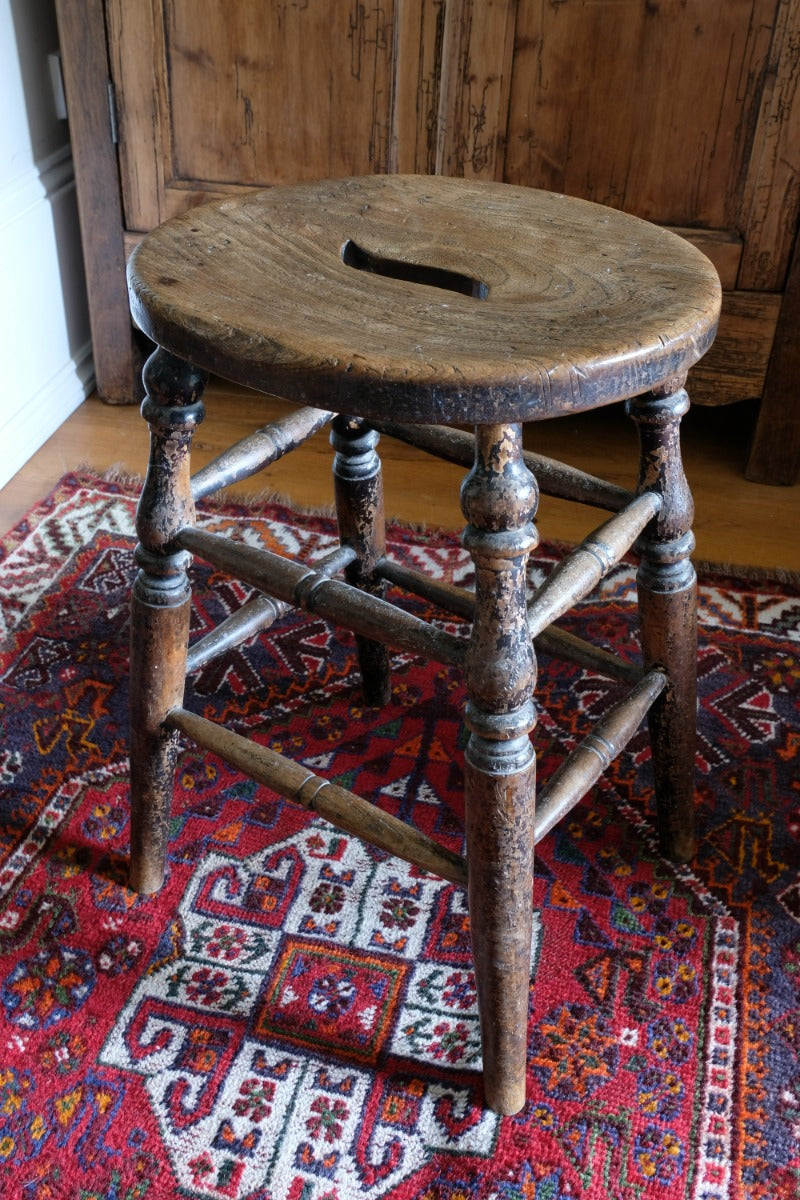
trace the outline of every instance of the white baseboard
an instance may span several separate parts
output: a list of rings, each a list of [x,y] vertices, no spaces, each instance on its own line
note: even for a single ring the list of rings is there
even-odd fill
[[[17,221],[27,213],[43,202],[52,201],[61,190],[74,182],[74,169],[70,145],[67,143],[38,162],[29,164],[0,187],[0,234],[5,226]]]
[[[0,284],[0,355],[4,365],[3,389],[0,393],[0,487],[6,483],[92,390],[94,378],[71,149],[66,145],[36,164],[31,165],[0,188],[0,260],[3,264],[3,278]]]
[[[87,343],[76,358],[65,365],[62,370],[34,395],[27,398],[24,406],[16,410],[0,428],[0,444],[4,447],[0,460],[0,487],[4,486],[66,419],[88,396],[94,388],[94,365],[91,350],[91,343]],[[65,464],[65,470],[78,464]]]

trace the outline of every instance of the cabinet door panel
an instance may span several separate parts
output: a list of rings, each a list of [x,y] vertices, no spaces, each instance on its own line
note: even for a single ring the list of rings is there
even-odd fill
[[[350,0],[328,0],[324,3],[246,4],[221,5],[210,0],[169,0],[163,5],[166,29],[166,67],[172,146],[171,163],[174,180],[258,185],[387,169],[390,134],[391,71],[393,47],[392,7],[355,4]]]
[[[749,152],[770,45],[772,27],[779,0],[563,0],[559,3],[519,0],[506,160],[506,179],[580,195],[664,223],[724,229],[738,227]]]
[[[389,170],[392,142],[394,10],[391,0],[377,7],[350,0],[295,0],[277,4],[240,0],[222,5],[210,0],[108,0],[108,21],[121,136],[120,151],[127,228],[146,230],[175,211],[221,191],[313,178]]]

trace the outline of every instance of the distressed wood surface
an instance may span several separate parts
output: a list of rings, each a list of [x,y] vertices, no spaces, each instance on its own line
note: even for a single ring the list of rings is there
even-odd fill
[[[644,493],[594,531],[556,564],[544,582],[536,591],[528,606],[528,625],[531,636],[535,637],[589,594],[631,548],[641,532],[658,512],[660,499],[655,493]]]
[[[781,293],[734,290],[741,257],[741,239],[736,236],[706,231],[677,228],[670,230],[683,237],[708,257],[717,270],[724,290],[719,325],[714,344],[693,370],[691,381],[692,404],[714,407],[760,398],[765,387],[782,300]],[[761,428],[765,455],[775,455],[774,437],[768,443],[770,426],[777,423],[770,415],[780,411],[790,393],[789,384],[782,381],[779,392],[772,392],[768,413]],[[129,257],[143,238],[138,233],[126,239],[126,252]]]
[[[224,10],[207,0],[142,1],[108,0],[105,10],[120,137],[117,149],[124,218],[120,214],[117,178],[106,136],[105,72],[95,78],[85,55],[85,26],[63,21],[62,40],[80,192],[94,228],[86,250],[101,391],[110,401],[134,397],[138,350],[126,332],[127,304],[112,256],[94,253],[99,227],[142,231],[204,200],[264,183],[383,170],[449,173],[550,187],[611,204],[678,228],[712,257],[727,291],[740,290],[723,313],[718,351],[702,367],[692,393],[696,404],[730,403],[761,395],[800,208],[800,0],[663,0],[645,5],[604,0],[486,0],[393,0],[375,9],[340,0],[328,6],[238,1]],[[791,395],[777,363],[755,435],[756,455],[747,473],[759,478],[787,477],[781,413]],[[744,312],[745,296],[764,292],[764,308]],[[101,40],[103,24],[90,13],[88,28]]]
[[[153,0],[131,5],[123,0],[106,0],[110,75],[115,87],[114,101],[118,126],[118,147],[120,187],[126,230],[148,230],[164,219],[167,213],[167,187],[171,179],[168,114],[170,99],[174,96],[167,73],[163,21]],[[192,202],[193,193],[184,188],[181,198],[183,208]]]
[[[245,603],[189,647],[186,664],[187,674],[197,671],[209,661],[247,640],[255,634],[265,630],[290,611],[292,607],[289,603],[276,599],[263,593],[255,593]],[[314,563],[314,571],[331,578],[351,563],[355,557],[355,551],[343,546],[339,546]]]
[[[778,320],[776,335],[768,368],[761,410],[746,469],[747,478],[755,481],[789,486],[797,481],[800,470],[800,393],[798,389],[800,370],[800,237],[794,248],[793,260]]]
[[[127,228],[147,231],[163,219],[217,193],[277,183],[390,169],[392,125],[395,5],[367,6],[342,0],[319,4],[238,3],[221,6],[208,0],[144,0],[134,5],[125,0],[108,0],[108,24],[122,135],[120,153]]]
[[[690,377],[691,403],[714,407],[760,397],[764,388],[781,306],[781,296],[776,293],[738,292],[725,293],[717,336],[707,355],[697,364]],[[784,400],[789,393],[783,391]]]
[[[743,258],[738,283],[739,288],[775,291],[784,288],[796,233],[800,208],[800,4],[795,0],[779,0],[770,28],[761,33],[771,32],[759,113],[753,132],[753,141],[748,173],[737,224],[744,232]]]
[[[632,492],[556,460],[527,451],[523,455],[526,466],[535,475],[541,494],[557,496],[585,504],[616,511],[623,507],[634,497]],[[417,447],[448,461],[470,467],[474,459],[474,437],[465,431],[442,426],[406,425],[396,422],[377,422],[376,427],[383,433]]]
[[[566,197],[498,184],[413,176],[385,176],[276,189],[205,206],[165,224],[141,243],[128,266],[132,306],[137,323],[155,342],[236,382],[316,406],[371,417],[428,422],[492,422],[498,415],[523,420],[586,409],[633,395],[687,369],[704,353],[714,336],[720,305],[719,279],[707,259],[681,239],[630,216]],[[456,276],[480,284],[485,298],[454,292]],[[370,270],[348,265],[346,248],[354,243]]]
[[[372,596],[386,600],[386,582],[376,569],[385,552],[385,516],[381,464],[377,449],[380,435],[359,419],[339,415],[334,419],[330,436],[331,444],[335,451],[333,469],[337,522],[341,544],[355,552],[354,561],[345,568],[345,581]],[[367,705],[382,706],[390,702],[391,695],[390,667],[388,649],[383,643],[356,635],[356,643],[363,697]]]
[[[658,832],[662,853],[677,862],[688,862],[694,854],[695,782],[695,758],[697,715],[697,578],[690,556],[696,544],[692,530],[694,503],[681,461],[679,424],[690,407],[686,391],[679,385],[674,391],[668,388],[628,401],[627,410],[637,426],[640,442],[639,492],[654,491],[662,500],[657,514],[639,540],[640,562],[637,578],[643,664],[646,670],[656,669],[666,672],[667,683],[648,713],[654,775]]]
[[[463,859],[404,822],[347,789],[315,775],[305,767],[270,749],[177,706],[167,716],[167,725],[173,730],[180,730],[200,745],[292,802],[318,814],[337,827],[411,863],[457,884],[466,883],[466,865]]]
[[[461,489],[461,504],[467,524],[461,539],[475,566],[475,611],[465,665],[467,702],[464,721],[471,734],[465,751],[465,804],[470,924],[480,1019],[485,1101],[494,1111],[509,1114],[519,1111],[525,1103],[526,1040],[529,1005],[533,870],[533,825],[535,802],[535,758],[529,734],[536,722],[533,700],[537,664],[526,622],[526,569],[528,556],[539,540],[533,522],[539,500],[535,480],[523,463],[521,428],[510,423],[476,429],[475,462]]]
[[[722,287],[727,292],[735,289],[742,255],[742,241],[739,235],[731,231],[706,230],[667,225],[666,228],[684,238],[710,259],[718,273]],[[128,259],[141,241],[144,233],[126,231],[124,238],[126,259]],[[415,166],[413,161],[409,160],[408,171],[401,171],[398,166],[397,173],[410,173],[433,174],[419,165]],[[223,192],[212,192],[209,197],[223,199]]]
[[[139,232],[208,198],[295,179],[389,170],[462,174],[564,190],[678,227],[712,256],[727,291],[765,293],[765,310],[723,314],[718,352],[702,369],[692,395],[696,404],[728,403],[762,395],[779,303],[800,214],[800,0],[548,0],[393,0],[374,8],[341,0],[326,6],[242,0],[223,8],[209,0],[106,0],[108,51],[119,120],[119,189],[113,149],[106,138],[105,70],[96,73],[86,52],[87,30],[102,52],[102,7],[93,0],[84,23],[83,6],[59,0],[59,8],[76,16],[62,23],[62,42],[79,192],[93,228],[86,249],[96,359],[102,393],[112,401],[134,398],[138,368],[120,273],[96,238],[99,228]],[[776,365],[755,439],[760,460],[748,473],[769,479],[764,462],[785,459],[780,413],[792,394],[789,384],[778,397],[773,388],[785,375]]]
[[[464,646],[459,638],[433,626],[412,614],[398,610],[388,602],[339,580],[328,578],[324,572],[266,550],[231,542],[226,536],[188,527],[179,531],[175,539],[176,544],[245,582],[295,607],[318,614],[331,622],[343,625],[365,638],[394,646],[449,665],[460,665],[464,656]]]
[[[451,1],[446,6],[440,71],[441,76],[436,173],[502,181],[505,167],[505,135],[510,95],[517,7],[517,0],[466,0],[456,4]]]
[[[164,724],[167,713],[182,701],[191,609],[191,592],[186,572],[190,557],[179,549],[174,540],[179,528],[194,519],[189,470],[189,448],[194,430],[203,418],[202,396],[205,383],[204,375],[159,349],[147,362],[144,374],[147,394],[142,410],[151,427],[150,461],[138,508],[136,524],[139,541],[135,558],[140,569],[133,587],[131,606],[130,755],[131,850],[130,887],[145,894],[159,890],[164,876],[178,738]]]
[[[334,414],[323,410],[303,408],[285,414],[279,420],[266,424],[233,445],[192,476],[192,492],[196,501],[224,487],[238,483],[270,465],[290,451],[295,449],[331,420]]]
[[[193,96],[192,106],[175,105],[172,110],[172,165],[176,178],[238,183],[250,186],[388,168],[394,21],[394,6],[353,4],[352,0],[326,0],[326,4],[219,4],[189,0],[169,0],[162,5],[166,16],[169,84],[177,95]],[[214,129],[214,138],[197,138],[198,129]]]
[[[533,636],[588,590],[638,537],[644,555],[639,573],[643,658],[649,675],[567,765],[556,805],[572,802],[650,706],[659,829],[666,854],[683,861],[692,850],[694,679],[694,573],[690,563],[692,504],[680,460],[677,424],[688,407],[684,376],[713,339],[720,308],[721,286],[712,264],[680,238],[613,210],[554,194],[476,181],[394,175],[275,189],[185,213],[143,240],[130,265],[131,304],[140,326],[163,346],[148,364],[146,414],[153,427],[153,452],[139,512],[141,572],[134,591],[132,657],[139,663],[132,718],[132,882],[147,888],[160,883],[176,729],[257,779],[375,844],[461,882],[465,866],[365,802],[283,757],[181,710],[189,600],[181,551],[193,553],[283,603],[320,615],[357,633],[365,699],[382,704],[389,695],[388,645],[463,668],[466,688],[465,812],[466,872],[486,1106],[501,1114],[515,1114],[525,1105],[535,831],[534,691],[537,667]],[[324,392],[326,405],[343,413],[333,420],[334,481],[346,583],[303,563],[192,527],[193,503],[186,451],[202,372],[211,368],[245,384],[313,403]],[[387,603],[382,478],[373,414],[409,421],[474,425],[474,462],[459,492],[466,525],[461,539],[474,564],[475,590],[468,641]],[[640,430],[641,454],[636,496],[576,549],[527,602],[527,559],[537,544],[538,483],[526,464],[521,420],[587,410],[625,398]],[[541,464],[559,484],[616,506],[617,496],[584,477]],[[273,618],[279,606],[259,603],[257,617]],[[249,466],[264,459],[263,449],[243,454]],[[309,434],[318,420],[313,413],[300,421]]]
[[[433,172],[499,179],[561,191],[617,206],[652,220],[708,231],[713,239],[741,235],[746,252],[740,287],[780,290],[798,212],[797,76],[800,9],[796,0],[666,0],[645,4],[603,0],[484,0],[390,0],[378,8],[337,0],[323,6],[243,1],[222,8],[208,0],[145,0],[137,5],[108,0],[107,16],[122,135],[120,149],[127,228],[143,230],[205,197],[245,187],[385,170]]]
[[[57,0],[56,7],[60,42],[69,49],[62,57],[65,92],[70,112],[70,132],[91,324],[93,356],[98,387],[108,403],[123,404],[141,398],[141,370],[143,362],[131,325],[125,290],[125,254],[117,156],[110,136],[107,51],[102,0]]]
[[[552,624],[534,637],[534,650],[569,661],[623,682],[637,683],[641,676],[641,670],[635,665]],[[427,599],[449,612],[469,620],[474,617],[475,603],[474,593],[433,579],[421,572],[416,571],[384,557],[378,564],[378,570],[382,577],[409,592]]]
[[[717,229],[737,228],[751,142],[768,67],[773,24],[782,0],[657,0],[651,3],[621,3],[617,0],[566,0],[558,4],[521,0],[518,14],[505,176],[508,180],[567,192],[626,209],[651,220]]]
[[[436,173],[440,113],[441,61],[447,6],[442,0],[402,0],[395,8],[393,101],[392,106],[392,141],[390,155],[390,168],[393,172],[432,174]]]

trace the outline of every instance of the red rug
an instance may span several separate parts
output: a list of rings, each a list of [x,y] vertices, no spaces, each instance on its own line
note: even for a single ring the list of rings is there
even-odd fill
[[[701,579],[699,857],[691,870],[672,867],[654,849],[649,751],[643,733],[572,816],[542,844],[537,856],[535,974],[529,1036],[529,1102],[519,1117],[502,1119],[482,1109],[479,1048],[464,893],[339,834],[192,750],[181,761],[166,888],[149,900],[127,892],[126,673],[134,500],[126,487],[72,475],[5,541],[0,568],[3,654],[0,658],[0,1191],[8,1198],[256,1197],[260,1200],[473,1200],[787,1200],[800,1194],[800,720],[800,587],[705,573]],[[444,670],[398,655],[391,706],[366,710],[359,699],[351,641],[314,619],[292,619],[202,672],[190,688],[188,707],[226,720],[380,803],[458,850],[462,846],[460,682]],[[542,661],[538,746],[542,778],[617,688],[572,666]],[[632,569],[623,564],[570,621],[573,629],[635,655]],[[331,545],[331,523],[270,505],[257,527],[265,545],[314,558]],[[451,536],[391,531],[391,551],[445,579],[468,579],[468,559]],[[246,589],[201,568],[194,612],[196,635],[241,602]],[[244,536],[244,509],[208,513],[208,526]]]

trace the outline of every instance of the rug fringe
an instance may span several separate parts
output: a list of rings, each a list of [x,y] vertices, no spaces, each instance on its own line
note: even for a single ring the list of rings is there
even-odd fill
[[[303,506],[284,493],[268,489],[255,493],[228,492],[223,496],[208,496],[201,503],[201,507],[215,512],[226,505],[253,511],[268,504],[280,505],[302,516],[335,519],[335,508],[333,504],[318,506]],[[777,566],[773,568],[697,559],[694,563],[699,579],[711,575],[719,575],[756,585],[776,584],[800,588],[800,571]],[[121,464],[113,465],[101,474],[86,464],[81,464],[72,474],[86,477],[88,481],[99,481],[114,484],[134,493],[141,489],[144,481],[141,475],[126,468]],[[387,514],[387,522],[400,529],[415,534],[437,534],[456,531],[449,530],[444,526],[400,519]],[[574,548],[574,544],[547,538],[547,545],[557,552],[568,552]],[[636,558],[630,557],[629,561],[636,562]]]
[[[707,575],[720,575],[757,585],[779,584],[791,587],[800,587],[800,572],[789,568],[749,566],[731,563],[721,563],[697,559],[694,563],[700,581]]]
[[[300,505],[288,495],[279,491],[267,489],[246,493],[228,489],[223,494],[206,496],[199,504],[200,508],[215,511],[221,506],[231,506],[254,510],[269,504],[279,505],[305,516],[335,518],[335,509],[333,504],[318,506],[308,506]],[[135,493],[141,490],[145,478],[137,472],[132,472],[120,464],[113,465],[100,475],[86,464],[81,464],[74,473],[117,485]]]
[[[222,505],[255,510],[268,504],[274,504],[291,510],[299,515],[335,519],[336,512],[334,503],[316,506],[299,504],[294,498],[280,491],[265,489],[258,492],[245,493],[227,489],[224,494],[207,496],[198,504],[201,508],[215,511]],[[133,492],[139,491],[145,480],[141,474],[129,471],[120,464],[113,465],[100,475],[88,465],[82,463],[73,473],[123,487]],[[387,523],[409,532],[422,534],[426,533],[451,532],[447,527],[422,521],[414,522],[387,514]]]

